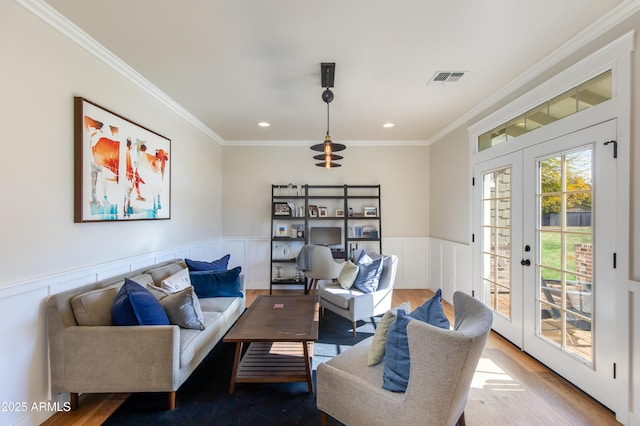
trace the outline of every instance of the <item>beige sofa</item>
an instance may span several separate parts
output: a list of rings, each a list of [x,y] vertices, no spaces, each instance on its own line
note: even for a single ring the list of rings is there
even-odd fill
[[[173,260],[100,282],[80,287],[51,296],[48,301],[47,310],[50,368],[52,393],[70,393],[72,409],[77,407],[78,393],[147,392],[169,392],[169,409],[175,408],[175,392],[225,334],[245,310],[245,298],[235,297],[199,298],[205,326],[204,330],[180,328],[176,325],[148,326],[111,326],[111,307],[118,291],[127,276],[143,286],[152,283],[158,285],[164,279],[186,267],[184,260]],[[244,295],[244,277],[240,275],[241,290]]]

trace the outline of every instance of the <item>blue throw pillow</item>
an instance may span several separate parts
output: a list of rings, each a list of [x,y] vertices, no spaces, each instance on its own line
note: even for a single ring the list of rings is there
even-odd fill
[[[411,317],[441,328],[446,329],[450,329],[450,323],[443,310],[441,293],[441,289],[438,289],[432,298],[428,300],[410,314]]]
[[[217,260],[211,262],[191,260],[192,259],[184,259],[189,271],[223,271],[228,269],[228,263],[230,258],[230,254],[228,254]]]
[[[382,388],[389,391],[396,392],[405,392],[407,387],[410,369],[410,363],[408,342],[407,327],[408,323],[413,320],[404,310],[398,309],[396,319],[390,327],[387,336],[385,347],[383,382]]]
[[[132,280],[125,278],[125,282],[117,294],[111,310],[113,324],[117,326],[146,325],[169,325],[169,320],[165,311],[157,299],[144,287]]]
[[[377,290],[382,273],[383,265],[383,257],[374,260],[363,251],[358,260],[357,266],[359,267],[358,274],[352,286],[365,293],[371,293]]]
[[[441,289],[438,289],[433,296],[422,305],[414,310],[410,315],[399,309],[396,320],[391,326],[388,333],[385,348],[385,364],[383,376],[383,389],[395,392],[405,392],[408,384],[410,367],[407,328],[409,321],[414,320],[419,320],[440,328],[449,329],[450,325],[449,321],[444,314],[441,299]]]
[[[191,282],[198,298],[222,297],[244,297],[240,287],[240,277],[241,267],[239,266],[230,270],[218,271],[200,271],[190,272]]]

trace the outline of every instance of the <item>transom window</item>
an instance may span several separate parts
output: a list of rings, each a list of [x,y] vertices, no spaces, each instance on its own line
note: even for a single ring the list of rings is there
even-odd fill
[[[609,70],[535,107],[521,115],[506,122],[479,136],[477,142],[477,151],[482,151],[515,138],[536,129],[608,100],[612,98],[612,71]]]

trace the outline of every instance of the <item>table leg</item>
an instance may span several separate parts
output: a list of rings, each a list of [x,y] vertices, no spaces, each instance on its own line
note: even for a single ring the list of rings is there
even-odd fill
[[[306,375],[307,375],[308,391],[309,395],[314,393],[312,377],[311,364],[312,361],[309,352],[309,348],[310,342],[306,341],[302,342],[305,361]]]
[[[238,367],[242,353],[243,342],[237,342],[235,356],[232,371],[229,389],[229,394],[233,394],[235,390],[235,386]]]

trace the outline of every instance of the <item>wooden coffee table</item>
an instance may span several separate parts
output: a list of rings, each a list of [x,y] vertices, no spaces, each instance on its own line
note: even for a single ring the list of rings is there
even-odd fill
[[[229,391],[230,395],[234,393],[236,383],[262,383],[307,382],[309,394],[314,393],[311,370],[311,361],[313,350],[313,344],[318,338],[318,300],[316,296],[306,295],[289,296],[285,295],[271,296],[263,296],[257,298],[223,338],[224,342],[236,342],[236,349]],[[250,343],[244,355],[242,355],[244,343]]]

